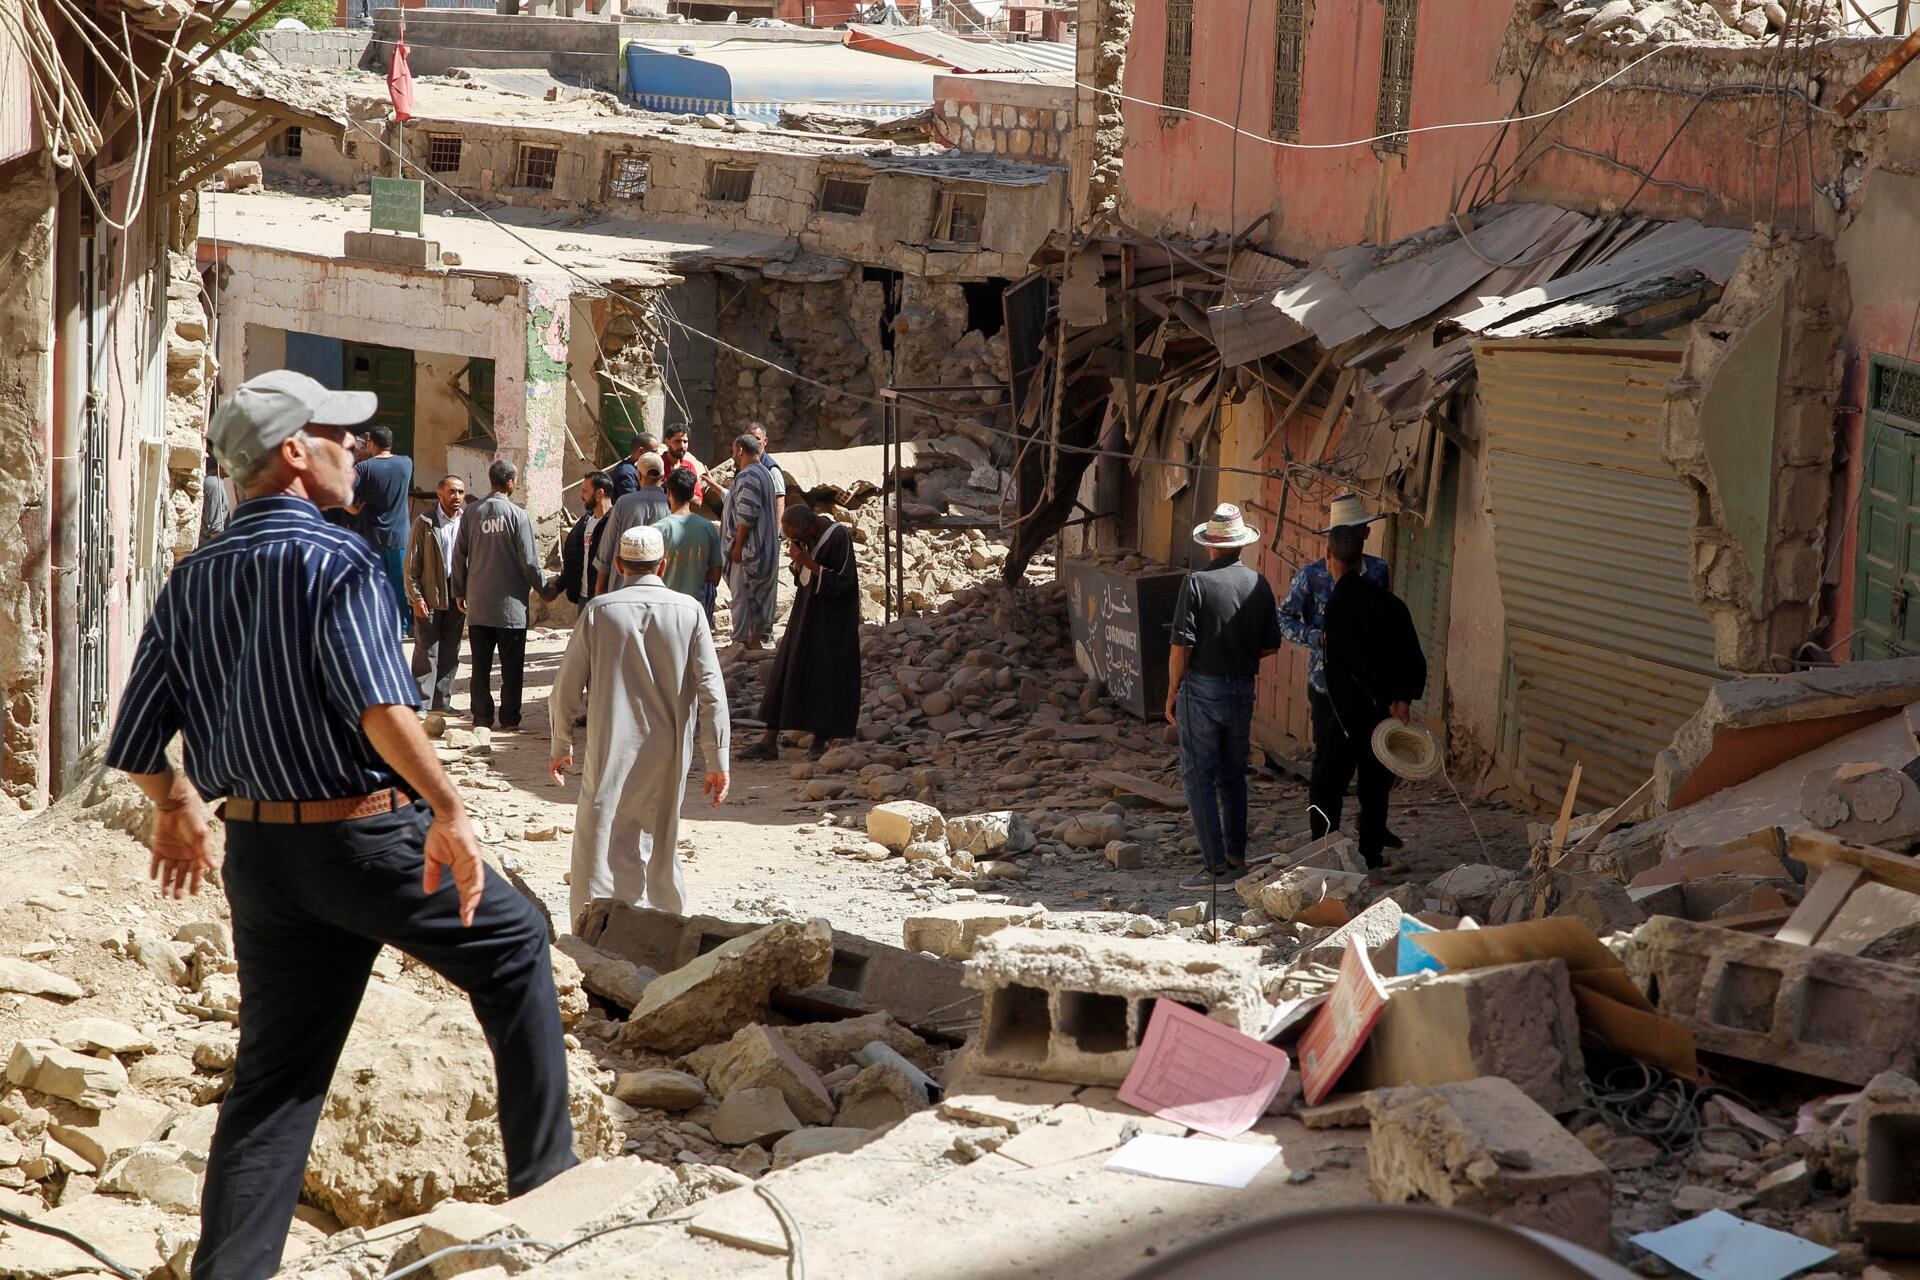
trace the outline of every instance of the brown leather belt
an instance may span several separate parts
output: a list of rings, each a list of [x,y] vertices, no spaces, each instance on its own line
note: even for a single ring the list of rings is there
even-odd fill
[[[392,812],[415,803],[412,797],[394,787],[365,795],[327,800],[285,801],[261,801],[231,796],[221,805],[221,816],[228,821],[252,822],[281,825],[308,825],[341,822]]]

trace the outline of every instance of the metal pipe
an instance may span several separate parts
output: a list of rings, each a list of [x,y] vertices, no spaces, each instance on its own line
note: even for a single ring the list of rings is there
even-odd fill
[[[78,559],[80,472],[78,452],[86,413],[83,245],[80,234],[81,198],[77,183],[90,180],[83,171],[64,184],[56,209],[54,269],[54,396],[49,459],[50,640],[48,651],[50,746],[49,795],[57,798],[68,786],[82,745],[79,657]]]
[[[1920,54],[1920,30],[1909,35],[1841,99],[1835,110],[1836,115],[1843,120],[1853,114]]]

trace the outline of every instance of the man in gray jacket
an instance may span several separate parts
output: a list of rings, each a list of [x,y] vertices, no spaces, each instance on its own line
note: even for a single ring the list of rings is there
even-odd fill
[[[489,468],[490,496],[465,510],[456,542],[450,583],[457,605],[466,617],[472,646],[471,702],[474,726],[492,728],[496,720],[491,688],[493,660],[496,648],[501,660],[500,728],[515,731],[520,726],[529,593],[543,589],[543,577],[537,558],[532,522],[525,511],[511,500],[518,470],[506,460],[495,460]]]
[[[409,536],[403,576],[408,601],[415,617],[411,670],[430,711],[449,711],[465,618],[454,605],[450,584],[451,567],[462,518],[465,485],[459,476],[447,475],[438,483],[435,505],[414,519]]]

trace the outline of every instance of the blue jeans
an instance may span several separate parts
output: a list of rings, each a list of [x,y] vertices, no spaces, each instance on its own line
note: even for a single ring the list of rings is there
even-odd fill
[[[1188,674],[1179,686],[1176,711],[1182,778],[1206,868],[1217,873],[1245,861],[1247,843],[1248,773],[1255,680]]]

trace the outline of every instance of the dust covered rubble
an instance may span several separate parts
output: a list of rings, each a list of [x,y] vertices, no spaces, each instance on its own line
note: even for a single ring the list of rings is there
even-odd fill
[[[1533,0],[1528,9],[1528,37],[1557,53],[1658,43],[1693,43],[1742,46],[1778,43],[1792,5],[1784,0]],[[1834,37],[1843,31],[1842,5],[1835,0],[1815,0],[1806,5],[1789,38],[1795,43]]]

